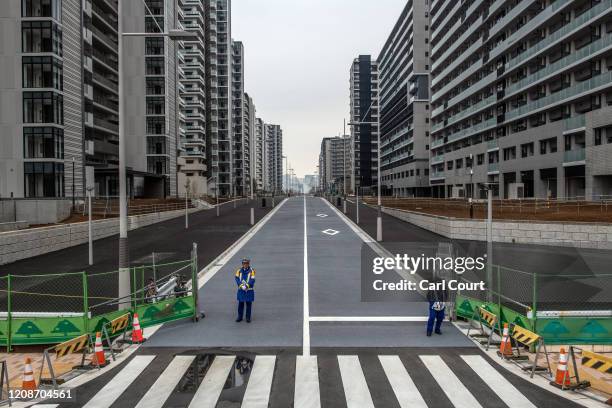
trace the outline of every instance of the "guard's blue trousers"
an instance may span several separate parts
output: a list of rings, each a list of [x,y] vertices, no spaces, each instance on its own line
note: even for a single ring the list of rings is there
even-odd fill
[[[434,320],[435,322],[435,331],[438,332],[440,331],[440,328],[445,316],[445,309],[438,311],[432,309],[434,302],[429,302],[429,318],[427,324],[427,334],[431,334],[434,329]]]
[[[246,318],[247,320],[251,320],[252,302],[243,302],[238,302],[238,319],[242,320],[244,315],[244,307],[245,303],[246,303]]]

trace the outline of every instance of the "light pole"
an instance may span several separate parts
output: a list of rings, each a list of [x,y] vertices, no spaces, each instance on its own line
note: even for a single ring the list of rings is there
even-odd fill
[[[89,266],[93,265],[93,242],[92,219],[92,195],[94,188],[92,187],[87,187],[88,201],[88,256]]]
[[[72,160],[72,211],[74,214],[75,210],[75,158],[73,155]]]
[[[130,297],[131,290],[130,285],[129,262],[128,229],[127,189],[126,168],[126,151],[125,144],[126,122],[124,112],[124,93],[123,50],[124,37],[167,37],[174,41],[198,38],[197,33],[178,30],[172,30],[165,32],[160,26],[156,18],[152,18],[160,31],[156,33],[124,33],[123,26],[122,7],[125,1],[121,0],[118,6],[118,85],[119,99],[118,103],[119,133],[118,143],[119,157],[118,175],[119,179],[119,210],[120,216],[119,225],[119,270],[118,295],[119,299],[126,299]],[[129,308],[130,304],[126,302],[119,302],[119,309]],[[146,10],[149,15],[154,16],[145,1],[143,1]]]
[[[285,189],[289,190],[288,189],[288,180],[287,176],[288,168],[288,160],[287,156],[284,155],[281,157],[285,159]],[[288,191],[287,192],[288,194]]]
[[[474,216],[473,205],[474,196],[473,179],[473,167],[470,167],[469,171],[470,173],[470,196],[469,200],[470,204],[470,216],[471,220]]]
[[[186,192],[185,197],[185,229],[189,229],[188,213],[188,209],[189,207],[188,202],[190,186],[190,182],[189,179],[187,179],[185,189]]]
[[[372,126],[377,125],[377,149],[378,153],[377,162],[377,177],[378,181],[377,192],[377,235],[376,240],[380,242],[382,239],[382,221],[381,198],[381,174],[380,165],[381,157],[380,150],[381,152],[380,143],[380,119],[375,122],[348,122],[349,126],[368,125]]]

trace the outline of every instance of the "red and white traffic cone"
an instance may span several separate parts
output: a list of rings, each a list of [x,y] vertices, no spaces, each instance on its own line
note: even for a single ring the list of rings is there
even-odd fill
[[[513,356],[513,352],[511,342],[509,335],[509,330],[508,323],[504,323],[503,333],[502,334],[502,338],[498,354],[503,357],[508,357]]]
[[[561,347],[559,357],[559,362],[558,362],[554,384],[555,385],[561,388],[570,386],[570,374],[568,370],[568,354],[563,347],[562,349]]]
[[[96,338],[94,346],[94,352],[96,361],[98,366],[103,367],[107,365],[108,363],[105,358],[105,354],[102,343],[101,335],[100,331],[96,333]]]
[[[25,390],[36,390],[37,388],[36,381],[35,381],[32,367],[31,360],[28,356],[25,361],[24,373],[23,377],[22,386],[21,388]]]
[[[139,323],[138,313],[134,313],[132,325],[132,343],[138,343],[136,344],[142,343],[146,340],[143,335],[143,333]]]

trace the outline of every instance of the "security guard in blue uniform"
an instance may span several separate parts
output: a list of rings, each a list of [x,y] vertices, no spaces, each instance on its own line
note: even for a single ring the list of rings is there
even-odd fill
[[[251,320],[252,303],[255,295],[254,289],[255,281],[255,270],[250,267],[250,260],[246,258],[242,260],[242,267],[235,272],[235,281],[238,288],[237,294],[238,308],[238,316],[235,322],[241,322],[243,319],[245,302],[246,304],[246,320],[249,324]]]

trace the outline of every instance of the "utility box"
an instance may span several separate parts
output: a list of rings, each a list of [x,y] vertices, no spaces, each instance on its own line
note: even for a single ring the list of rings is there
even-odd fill
[[[520,199],[524,198],[524,184],[522,183],[510,183],[508,186],[508,198],[511,199]]]

